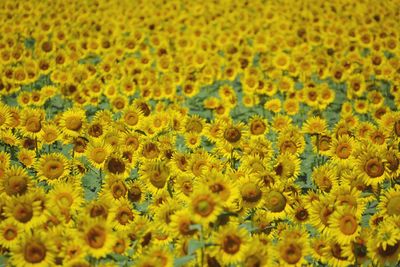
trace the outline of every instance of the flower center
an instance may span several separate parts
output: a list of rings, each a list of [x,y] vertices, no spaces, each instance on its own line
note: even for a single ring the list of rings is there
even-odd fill
[[[186,132],[202,133],[200,132],[203,130],[203,126],[201,122],[194,120],[189,121],[186,125],[185,130],[186,128]]]
[[[134,126],[138,123],[139,119],[138,115],[134,112],[128,112],[124,115],[124,119],[127,125],[128,124],[130,126]]]
[[[18,176],[13,176],[9,177],[7,182],[5,186],[5,191],[8,195],[12,196],[11,195],[23,194],[27,191],[27,187],[28,187],[26,178],[23,176]]]
[[[199,196],[198,198],[193,200],[194,211],[198,214],[203,217],[206,217],[210,215],[214,209],[215,205],[215,204],[212,200],[211,201],[207,195],[202,195],[204,196]]]
[[[249,182],[242,185],[241,192],[242,198],[247,202],[252,202],[252,203],[256,202],[260,200],[262,196],[262,192],[257,185],[251,182]]]
[[[118,221],[121,225],[125,225],[134,219],[134,217],[132,211],[127,207],[122,207],[119,211],[116,217]]]
[[[96,217],[100,217],[100,216],[106,219],[108,214],[107,209],[102,205],[94,205],[90,210],[90,215],[92,218]]]
[[[301,247],[297,244],[293,243],[289,243],[291,244],[286,245],[282,251],[281,249],[281,254],[283,259],[288,263],[290,264],[294,264],[298,262],[301,259],[302,255],[302,251]]]
[[[343,144],[339,144],[336,149],[336,154],[339,158],[343,159],[347,159],[350,156],[351,152],[351,146],[347,143],[341,143]]]
[[[99,249],[103,247],[105,243],[106,239],[106,233],[104,228],[100,226],[96,225],[97,226],[94,226],[87,232],[86,237],[86,241],[89,246],[96,249]]]
[[[250,130],[253,135],[260,135],[264,133],[266,129],[266,126],[264,122],[260,120],[256,120],[252,122],[250,126]]]
[[[18,234],[17,229],[13,228],[12,229],[12,225],[11,227],[5,229],[3,233],[4,240],[5,239],[9,241],[12,240],[16,238]]]
[[[65,123],[66,128],[73,131],[79,131],[81,128],[83,124],[80,118],[81,117],[77,117],[73,116],[74,117],[70,117],[66,118]]]
[[[125,185],[122,181],[117,181],[113,183],[112,188],[112,192],[113,196],[115,199],[119,199],[120,197],[124,196],[127,191],[127,189]]]
[[[394,196],[389,199],[387,205],[387,211],[388,215],[400,215],[400,195],[398,196]]]
[[[346,214],[341,218],[339,223],[339,227],[342,233],[346,235],[351,235],[355,233],[357,229],[358,225],[356,218],[352,215],[350,214]]]
[[[227,253],[230,254],[234,254],[238,252],[240,248],[241,244],[241,240],[238,236],[234,235],[228,235],[223,239],[222,246],[223,250]]]
[[[282,153],[284,153],[288,152],[292,154],[295,154],[297,150],[297,146],[296,145],[293,141],[287,140],[282,143],[280,148]]]
[[[108,159],[107,164],[107,168],[110,173],[117,174],[122,174],[125,170],[125,164],[123,161],[123,160],[116,158],[112,157]]]
[[[379,158],[371,158],[365,163],[364,168],[365,172],[372,178],[374,178],[382,176],[384,173],[384,166],[382,162]]]
[[[400,243],[400,242],[395,243],[397,244],[391,245],[387,245],[385,250],[384,248],[383,250],[382,246],[379,246],[378,248],[378,252],[381,256],[385,257],[389,257],[396,253],[397,249],[398,250]]]
[[[224,132],[224,139],[231,143],[234,143],[238,142],[241,138],[241,134],[240,130],[234,127],[228,127]]]
[[[141,197],[142,193],[141,188],[138,186],[133,186],[129,188],[128,193],[128,197],[130,201],[135,202],[139,201]]]
[[[267,209],[273,212],[280,212],[284,210],[286,205],[286,200],[285,196],[281,193],[276,191],[272,191],[268,193],[266,197],[266,205]]]
[[[47,178],[52,179],[56,179],[60,177],[63,173],[64,171],[64,167],[62,163],[57,160],[51,159],[44,164],[44,174]]]
[[[26,127],[27,131],[31,132],[36,133],[40,131],[42,127],[40,118],[34,116],[27,119],[26,123]]]
[[[28,262],[34,264],[38,263],[44,260],[46,255],[46,247],[41,243],[36,241],[32,241],[28,243],[27,243],[24,248],[24,260]]]
[[[96,147],[98,148],[94,148],[91,154],[92,156],[92,160],[98,164],[101,164],[105,159],[107,155],[106,151],[101,147]]]
[[[14,208],[14,213],[13,211],[14,218],[20,222],[25,223],[29,221],[30,221],[33,216],[33,209],[31,205],[24,203],[18,203]]]

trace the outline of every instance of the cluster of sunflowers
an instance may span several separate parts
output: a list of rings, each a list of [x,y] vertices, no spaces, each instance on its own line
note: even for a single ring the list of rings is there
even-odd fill
[[[29,1],[1,0],[0,8],[0,265],[15,266],[245,266],[393,266],[400,263],[400,113],[400,12],[398,1],[350,0],[320,1],[316,0],[243,1],[139,0],[41,0]]]

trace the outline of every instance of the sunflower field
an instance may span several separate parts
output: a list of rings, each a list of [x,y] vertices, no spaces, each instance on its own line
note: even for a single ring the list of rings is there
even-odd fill
[[[0,0],[0,266],[31,267],[63,266],[74,267],[99,266],[181,267],[344,266],[400,266],[400,113],[397,108],[400,104],[400,2],[396,0],[85,0]]]

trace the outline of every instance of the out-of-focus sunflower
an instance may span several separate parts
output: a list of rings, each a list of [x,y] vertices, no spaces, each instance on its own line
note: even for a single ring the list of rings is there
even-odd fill
[[[195,189],[188,202],[188,208],[192,215],[194,220],[204,226],[206,226],[211,222],[215,221],[218,216],[222,210],[220,199],[207,188],[203,185],[202,187]]]
[[[26,170],[19,166],[13,165],[5,170],[5,172],[0,183],[0,193],[4,193],[9,196],[23,195],[28,192],[32,184],[31,179]]]
[[[358,236],[361,228],[360,223],[360,216],[357,216],[355,208],[345,207],[341,207],[335,210],[329,218],[328,225],[329,223],[329,230],[331,234],[339,244],[348,245]]]
[[[17,223],[19,227],[26,229],[24,230],[31,229],[43,223],[43,217],[39,215],[41,215],[41,207],[39,201],[34,201],[32,195],[25,194],[21,196],[15,196],[8,199],[4,208],[4,213],[8,220]]]
[[[384,216],[399,216],[400,214],[400,185],[396,185],[393,187],[388,189],[381,194],[380,199],[378,206],[379,213]]]
[[[115,235],[111,228],[107,222],[98,218],[89,219],[84,222],[82,227],[81,238],[83,244],[88,251],[89,255],[90,255],[96,258],[104,257],[106,255],[111,251],[115,243],[116,239]]]
[[[158,192],[166,190],[170,176],[170,169],[166,163],[166,162],[158,160],[156,161],[150,160],[146,160],[148,161],[144,161],[140,167],[139,172],[141,179],[145,185],[148,191],[153,194],[157,194]]]
[[[12,221],[4,221],[0,223],[0,245],[5,248],[10,249],[15,247],[18,246],[19,240],[20,242],[20,237],[23,236],[24,231],[23,228],[19,227],[17,223]]]
[[[22,110],[22,114],[20,128],[21,129],[23,134],[29,137],[33,138],[38,137],[42,130],[42,124],[45,118],[45,114],[43,110],[39,109],[28,109],[30,108]]]
[[[233,223],[219,228],[218,232],[216,232],[213,238],[214,242],[219,245],[213,248],[211,255],[215,256],[220,263],[224,265],[236,264],[242,261],[245,253],[251,248],[248,246],[249,240],[249,235],[247,231],[239,226]]]
[[[36,163],[35,166],[39,179],[43,180],[51,184],[55,184],[64,178],[69,174],[69,165],[68,161],[64,155],[60,153],[51,153],[49,154],[42,154],[40,158]]]
[[[112,150],[112,149],[111,145],[100,142],[101,141],[90,140],[87,148],[85,151],[85,155],[89,161],[95,168],[99,169],[103,167],[104,163],[109,155],[111,154]]]
[[[110,209],[110,216],[112,227],[119,231],[123,230],[127,230],[132,223],[133,223],[138,216],[138,214],[133,208],[131,203],[126,199],[122,198],[115,201],[112,205]]]
[[[0,103],[0,131],[2,131],[8,129],[11,125],[12,118],[9,107],[6,105],[2,103]]]
[[[68,110],[63,113],[59,122],[62,132],[68,135],[75,137],[80,135],[84,130],[86,126],[86,115],[84,109],[74,108]]]
[[[56,249],[55,245],[52,240],[43,233],[39,231],[34,231],[36,232],[30,233],[26,232],[19,243],[12,248],[12,255],[10,259],[11,263],[17,266],[26,266],[30,267],[39,266],[53,266],[55,263],[55,253]]]
[[[367,185],[375,186],[384,182],[388,177],[388,172],[382,148],[368,144],[362,144],[356,153],[357,157],[355,163],[356,168],[358,176],[360,176]]]

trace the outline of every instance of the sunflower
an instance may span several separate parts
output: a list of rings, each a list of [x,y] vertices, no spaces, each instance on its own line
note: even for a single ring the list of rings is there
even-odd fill
[[[110,212],[111,206],[113,203],[110,199],[105,197],[101,195],[98,199],[94,200],[91,201],[86,204],[84,208],[85,210],[85,216],[87,216],[90,218],[98,218],[104,220],[110,221],[111,219]]]
[[[320,117],[314,117],[316,116],[309,118],[308,118],[303,125],[302,130],[305,133],[311,134],[315,134],[322,135],[326,133],[327,129],[327,123],[325,119],[321,119]]]
[[[104,182],[101,190],[100,195],[110,199],[115,200],[126,198],[128,191],[127,185],[126,184],[124,180],[119,177],[115,175],[110,174],[105,177],[105,182]]]
[[[321,191],[328,192],[335,188],[339,185],[336,173],[333,164],[325,164],[316,167],[313,169],[311,179],[312,177],[313,182]]]
[[[279,177],[282,182],[288,181],[292,181],[296,179],[300,173],[300,166],[301,162],[298,156],[288,153],[282,153],[284,154],[279,154],[276,158],[273,166],[273,170],[278,177]]]
[[[285,237],[280,240],[275,248],[275,257],[279,264],[279,265],[292,266],[301,266],[307,262],[305,258],[309,253],[309,248],[307,242],[301,238]]]
[[[400,231],[394,217],[388,217],[384,219],[382,223],[381,223],[377,226],[376,241],[385,250],[390,246],[395,246],[398,242],[400,239]]]
[[[350,265],[354,262],[354,255],[352,254],[346,253],[346,251],[351,250],[350,245],[342,245],[340,244],[334,239],[330,236],[326,236],[326,239],[330,241],[328,241],[328,246],[324,247],[323,249],[325,256],[326,261],[329,266],[346,267]]]
[[[220,198],[222,202],[224,207],[228,208],[232,205],[234,200],[239,198],[239,191],[235,181],[230,180],[226,175],[222,174],[216,170],[211,170],[211,171],[203,174],[201,181],[201,183],[208,187],[210,190]]]
[[[141,203],[144,199],[144,187],[143,183],[139,180],[134,180],[136,181],[130,181],[126,182],[127,190],[128,188],[127,196],[128,200],[129,200],[133,203],[137,203],[137,204]]]
[[[357,216],[356,209],[348,207],[340,207],[333,212],[328,221],[330,233],[334,236],[338,243],[343,245],[350,244],[350,242],[354,241],[359,234],[361,228],[360,224],[360,220],[361,216]]]
[[[262,184],[261,179],[254,174],[244,173],[237,173],[234,175],[238,175],[237,186],[239,190],[240,198],[241,205],[244,209],[259,208],[264,204],[264,200],[263,196],[265,193],[265,188]]]
[[[7,129],[11,126],[12,122],[12,118],[10,110],[8,106],[2,103],[0,103],[0,131],[6,130]]]
[[[132,207],[132,205],[127,199],[123,198],[116,200],[113,204],[110,210],[110,214],[111,222],[112,226],[118,231],[125,230],[127,230],[139,215]]]
[[[222,210],[221,203],[218,197],[208,188],[204,186],[198,188],[191,194],[189,202],[189,206],[188,208],[192,215],[194,220],[204,226],[208,225],[208,223],[215,221]]]
[[[166,190],[170,176],[170,169],[165,161],[157,160],[147,160],[143,161],[139,169],[140,178],[146,186],[146,188],[151,194],[156,194],[162,191]]]
[[[127,160],[121,155],[118,153],[112,153],[114,154],[109,155],[104,162],[104,169],[106,173],[106,174],[111,175],[122,177],[129,175],[130,171]]]
[[[47,182],[50,184],[54,184],[66,177],[69,173],[69,165],[68,161],[64,155],[60,153],[52,153],[48,154],[42,154],[40,158],[35,165],[35,169],[37,172],[39,179]]]
[[[29,109],[24,109],[22,112],[21,122],[20,127],[22,131],[22,133],[29,137],[34,138],[39,136],[41,132],[42,128],[42,124],[45,118],[45,114],[43,110],[39,109],[31,109],[27,108]]]
[[[51,266],[55,265],[55,253],[56,249],[55,245],[51,239],[39,231],[36,231],[32,233],[25,233],[20,242],[16,246],[12,248],[10,262],[16,266],[25,266],[29,267],[38,266]]]
[[[322,233],[324,233],[328,231],[329,221],[329,219],[332,214],[335,210],[336,209],[334,203],[334,201],[331,196],[327,195],[324,195],[319,197],[319,199],[313,201],[310,205],[310,210],[309,208],[310,216],[310,224],[314,226],[316,228]]]
[[[354,152],[356,149],[356,144],[355,140],[351,137],[347,135],[342,135],[344,136],[340,136],[337,138],[333,138],[331,143],[329,156],[330,154],[332,161],[332,162],[338,164],[339,166],[348,165],[352,163],[354,163]]]
[[[116,236],[108,224],[103,220],[97,219],[90,219],[84,222],[83,227],[81,234],[81,238],[83,245],[88,251],[89,255],[90,255],[96,258],[104,257],[106,255],[111,252],[116,240]]]
[[[376,238],[370,238],[368,241],[367,245],[368,255],[372,261],[373,262],[379,266],[384,266],[386,265],[393,266],[397,265],[398,261],[398,258],[400,254],[400,240],[396,240],[394,244],[392,245],[386,245],[388,244],[383,245],[381,242],[377,242]]]
[[[201,146],[202,136],[199,134],[191,132],[184,134],[185,145],[190,149],[194,150]]]
[[[23,194],[27,193],[32,185],[30,177],[24,168],[14,165],[6,169],[0,182],[0,193],[4,193],[9,196],[23,195]]]
[[[92,140],[90,140],[87,148],[85,151],[85,155],[89,161],[92,166],[98,169],[102,168],[106,160],[111,153],[112,152],[112,148],[110,144],[107,144],[103,142]]]
[[[157,206],[154,206],[150,207],[151,212],[154,213],[154,217],[155,224],[161,233],[168,234],[170,233],[170,225],[172,221],[172,216],[178,211],[181,206],[182,203],[175,199],[171,198]]]
[[[169,228],[173,236],[181,238],[191,237],[198,233],[196,229],[191,229],[191,225],[193,225],[197,223],[188,209],[180,209],[182,210],[175,211],[170,217],[170,221]]]
[[[133,106],[128,106],[124,109],[121,120],[128,128],[132,129],[136,129],[140,124],[143,119],[143,113],[140,109]]]
[[[271,216],[274,218],[279,219],[285,217],[292,212],[292,207],[291,205],[293,201],[290,197],[290,195],[286,192],[284,190],[283,186],[279,184],[277,184],[272,187],[267,189],[263,197],[264,199],[264,205],[263,207],[267,210],[271,212]]]
[[[219,139],[217,142],[217,146],[220,147],[225,147],[225,146],[230,149],[228,150],[232,150],[235,148],[240,148],[247,138],[247,132],[243,123],[239,122],[239,123],[228,122],[222,127],[220,137],[219,135]]]
[[[381,194],[378,206],[379,214],[383,215],[384,216],[396,216],[400,215],[400,185],[396,185],[393,187],[388,189],[382,194]]]
[[[17,223],[12,221],[4,221],[0,223],[0,245],[5,248],[9,249],[18,246],[19,240],[20,242],[20,237],[23,236],[23,229],[19,227]]]
[[[175,196],[181,200],[185,202],[189,200],[191,195],[193,192],[195,180],[192,176],[188,175],[178,175],[176,179],[175,178],[174,190]]]
[[[355,161],[355,165],[357,172],[358,176],[368,185],[375,186],[382,183],[387,179],[389,174],[388,167],[385,163],[384,152],[383,154],[382,148],[378,147],[368,144],[361,144],[357,152],[357,156]]]
[[[55,184],[51,191],[47,194],[49,203],[55,206],[62,211],[65,210],[71,211],[75,213],[80,213],[81,206],[84,202],[82,189],[79,183],[71,183],[61,182],[56,184]]]
[[[53,123],[47,123],[42,126],[42,131],[40,135],[40,140],[47,144],[51,144],[58,140],[60,136],[61,133],[57,126]]]
[[[63,133],[74,137],[78,136],[84,131],[86,123],[86,115],[84,109],[74,108],[68,110],[63,113],[62,114],[61,118],[59,123]]]
[[[10,198],[6,201],[6,205],[4,208],[4,214],[8,219],[10,221],[17,223],[19,227],[26,229],[32,229],[37,226],[43,223],[43,216],[41,216],[41,203],[38,201],[34,201],[32,194],[26,194],[21,196],[15,196]]]
[[[245,229],[239,228],[236,224],[232,223],[225,226],[219,228],[218,232],[215,233],[213,237],[213,242],[219,245],[215,247],[211,253],[212,256],[216,257],[216,259],[224,265],[228,265],[240,263],[242,261],[245,254],[250,248],[248,245],[250,240],[249,235]]]
[[[278,115],[274,116],[271,126],[274,131],[279,132],[280,132],[292,125],[292,120],[289,116],[285,115]]]

